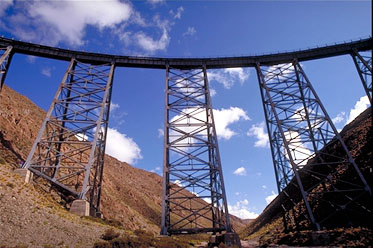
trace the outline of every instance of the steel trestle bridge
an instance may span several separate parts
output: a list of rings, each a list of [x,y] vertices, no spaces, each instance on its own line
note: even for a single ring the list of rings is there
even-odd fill
[[[372,105],[372,38],[304,50],[257,56],[210,58],[165,58],[122,56],[75,51],[18,41],[0,37],[0,80],[2,89],[13,55],[17,53],[66,61],[70,62],[36,139],[23,167],[35,175],[45,179],[63,193],[89,202],[91,215],[100,216],[100,198],[104,164],[104,157],[114,72],[116,67],[156,68],[166,70],[164,137],[163,191],[161,233],[166,235],[188,233],[232,231],[228,209],[207,74],[207,69],[242,67],[252,67],[256,69],[269,138],[277,185],[282,209],[285,230],[298,229],[320,229],[347,226],[370,225],[368,216],[372,217],[371,188],[337,130],[302,67],[300,62],[342,55],[350,55],[367,95]],[[339,149],[337,153],[330,153],[331,147]],[[348,171],[348,178],[344,175],[339,171]]]

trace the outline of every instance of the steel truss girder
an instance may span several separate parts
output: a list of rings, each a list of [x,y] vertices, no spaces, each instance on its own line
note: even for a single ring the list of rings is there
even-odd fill
[[[228,212],[220,158],[215,127],[207,77],[205,65],[199,69],[185,70],[176,69],[166,66],[166,91],[164,143],[163,188],[161,234],[166,235],[185,233],[190,233],[232,231]]]
[[[5,80],[13,55],[12,49],[13,50],[12,46],[7,46],[9,47],[4,47],[2,48],[0,47],[0,87],[0,91],[1,93]]]
[[[356,225],[356,215],[361,220],[372,214],[371,206],[366,206],[371,196],[371,191],[366,181],[332,122],[325,109],[298,61],[296,59],[291,63],[262,68],[258,62],[256,68],[269,137],[277,184],[282,208],[285,212],[283,217],[285,230],[296,228],[300,229],[311,228],[317,229],[343,226]],[[344,170],[350,171],[348,178],[340,172]],[[329,152],[338,147],[338,152]]]
[[[100,197],[103,172],[105,148],[109,115],[112,86],[115,64],[90,65],[72,59],[59,87],[33,146],[23,167],[28,169],[36,175],[45,179],[61,191],[78,199],[87,200],[90,204],[90,214],[94,216],[99,214]]]
[[[361,54],[355,49],[354,48],[351,54],[352,57],[362,83],[365,91],[372,106],[372,51],[370,51],[370,56],[365,56]]]

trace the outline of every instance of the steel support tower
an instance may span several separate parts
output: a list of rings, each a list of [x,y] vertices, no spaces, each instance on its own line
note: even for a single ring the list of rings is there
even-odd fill
[[[372,106],[372,51],[369,51],[370,56],[361,54],[355,49],[353,49],[352,54],[351,54],[361,80],[365,91]]]
[[[230,221],[227,206],[223,177],[216,133],[206,70],[205,66],[195,69],[182,70],[166,66],[166,92],[164,142],[163,191],[161,234],[166,235],[185,233],[190,233],[231,231]]]
[[[70,195],[77,199],[87,200],[90,204],[90,214],[94,216],[99,215],[100,196],[104,162],[105,147],[110,106],[110,102],[114,69],[114,64],[93,65],[82,63],[73,58],[70,63],[55,96],[33,146],[23,167],[28,169],[36,175],[45,179],[57,188],[64,194]]]
[[[13,54],[12,50],[12,46],[7,46],[9,47],[5,47],[1,48],[0,46],[0,93],[2,89],[4,84],[5,78],[7,74],[9,67]]]
[[[258,63],[256,67],[267,125],[277,184],[281,202],[282,208],[288,211],[284,218],[285,229],[314,229],[329,228],[341,226],[353,226],[357,219],[364,222],[367,216],[371,216],[371,206],[366,206],[371,196],[371,190],[347,148],[343,140],[333,124],[324,107],[298,61],[295,59],[292,63],[263,67]]]

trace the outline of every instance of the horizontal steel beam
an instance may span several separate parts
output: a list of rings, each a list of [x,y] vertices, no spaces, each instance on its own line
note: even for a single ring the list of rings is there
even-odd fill
[[[206,233],[211,232],[216,233],[224,231],[227,231],[223,228],[187,228],[185,229],[170,229],[169,232],[171,234],[191,234]]]
[[[299,62],[330,57],[348,54],[352,53],[353,49],[357,51],[363,51],[372,50],[372,37],[355,41],[310,49],[297,51],[255,56],[228,57],[206,58],[165,58],[147,57],[125,56],[104,54],[76,51],[25,42],[0,37],[0,47],[12,46],[15,53],[30,55],[60,60],[69,61],[74,57],[79,61],[94,64],[101,64],[114,62],[116,66],[123,67],[151,68],[164,69],[168,65],[174,68],[184,69],[199,68],[203,65],[208,69],[243,67],[254,67],[258,63],[261,65],[272,65],[291,62],[296,58]]]

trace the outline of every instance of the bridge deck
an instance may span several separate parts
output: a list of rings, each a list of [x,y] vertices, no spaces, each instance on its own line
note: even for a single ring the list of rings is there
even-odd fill
[[[30,55],[67,61],[74,57],[79,61],[93,64],[114,63],[120,67],[155,68],[164,70],[167,64],[171,67],[182,69],[189,69],[199,67],[205,63],[207,69],[243,67],[254,67],[258,61],[262,65],[271,65],[291,62],[295,57],[299,62],[348,54],[350,54],[354,48],[358,51],[363,51],[372,50],[373,43],[371,37],[366,39],[333,45],[297,51],[257,56],[226,57],[212,58],[167,58],[147,57],[125,56],[105,54],[77,51],[47,46],[14,40],[0,37],[0,47],[12,46],[15,53]]]

